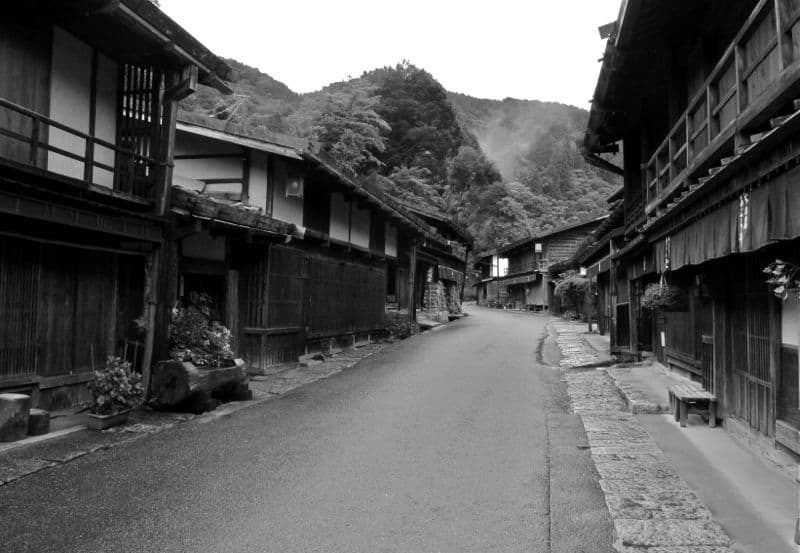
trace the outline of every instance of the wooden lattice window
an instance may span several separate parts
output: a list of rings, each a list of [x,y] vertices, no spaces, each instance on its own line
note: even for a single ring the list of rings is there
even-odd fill
[[[154,193],[155,161],[158,157],[162,114],[163,75],[154,68],[125,64],[120,74],[120,94],[121,98],[118,128],[118,145],[126,150],[132,151],[134,155],[118,156],[118,168],[115,189],[128,193],[150,198]]]

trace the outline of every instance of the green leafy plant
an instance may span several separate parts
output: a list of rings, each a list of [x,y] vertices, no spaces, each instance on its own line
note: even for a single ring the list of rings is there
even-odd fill
[[[668,310],[677,307],[682,303],[683,295],[681,289],[662,280],[661,282],[649,284],[645,289],[640,300],[641,307],[651,310]]]
[[[192,294],[188,306],[177,305],[172,312],[172,319],[170,327],[170,358],[181,362],[190,361],[196,365],[218,367],[228,365],[235,356],[232,347],[232,337],[229,329],[217,321],[211,319],[212,307],[212,302],[208,294]]]
[[[573,272],[571,273],[566,273],[557,283],[554,290],[555,294],[562,299],[566,310],[578,312],[582,311],[587,295],[595,293],[595,285],[586,277],[582,276],[577,273]]]
[[[416,322],[410,320],[406,314],[398,313],[387,313],[386,320],[386,330],[391,337],[398,339],[406,339],[411,336],[419,333],[419,327]]]
[[[794,264],[778,259],[776,259],[762,271],[771,277],[766,280],[774,295],[783,300],[787,299],[790,293],[795,293],[800,299],[800,267]]]
[[[102,415],[113,414],[128,409],[134,408],[141,404],[144,392],[141,379],[141,375],[131,370],[131,363],[115,356],[108,356],[104,369],[94,371],[94,377],[87,385],[92,395],[92,400],[89,408],[91,413]]]

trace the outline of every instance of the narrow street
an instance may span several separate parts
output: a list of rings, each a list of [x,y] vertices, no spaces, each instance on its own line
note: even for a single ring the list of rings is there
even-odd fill
[[[2,552],[215,551],[334,552],[610,552],[613,532],[579,417],[571,414],[560,371],[542,362],[538,353],[547,328],[545,316],[478,309],[469,318],[398,344],[337,375],[209,423],[191,423],[24,478],[0,488],[0,541]]]

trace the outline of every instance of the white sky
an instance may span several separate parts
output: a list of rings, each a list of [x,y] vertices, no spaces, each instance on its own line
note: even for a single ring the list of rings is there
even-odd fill
[[[616,19],[621,0],[510,0],[478,1],[407,0],[392,2],[378,0],[298,1],[255,0],[161,0],[162,9],[215,53],[254,66],[298,92],[308,92],[377,67],[392,66],[404,59],[430,72],[446,89],[483,98],[501,99],[505,97],[563,102],[588,109],[594,88],[604,47],[597,28]]]

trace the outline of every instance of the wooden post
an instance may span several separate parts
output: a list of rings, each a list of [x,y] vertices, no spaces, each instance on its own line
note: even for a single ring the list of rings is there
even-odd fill
[[[416,321],[416,276],[417,254],[416,252],[417,248],[416,243],[412,243],[409,253],[409,259],[408,292],[409,317],[411,321]]]
[[[157,297],[157,281],[158,267],[160,260],[160,252],[155,250],[148,257],[145,267],[144,292],[144,313],[146,325],[142,363],[142,375],[143,385],[145,392],[145,398],[148,397],[156,331]]]
[[[788,15],[784,8],[782,0],[773,0],[773,8],[775,15],[775,21],[777,37],[778,65],[778,71],[781,72],[792,63],[792,45],[790,37],[787,37],[783,30],[783,27]]]
[[[225,323],[231,333],[234,351],[238,354],[240,342],[239,329],[239,272],[235,270],[227,270],[226,287]]]
[[[781,359],[781,312],[779,300],[771,294],[768,296],[769,310],[769,362],[770,388],[768,402],[767,427],[769,436],[774,436],[775,424],[777,416],[777,389],[779,385],[779,370]]]
[[[245,204],[249,204],[250,194],[250,185],[251,151],[250,149],[245,149],[244,159],[243,159],[242,182],[242,191],[241,202]]]
[[[639,281],[631,281],[626,275],[626,279],[628,283],[628,297],[629,335],[629,347],[632,354],[638,355],[639,351],[638,349],[639,331],[638,325],[639,321]]]

